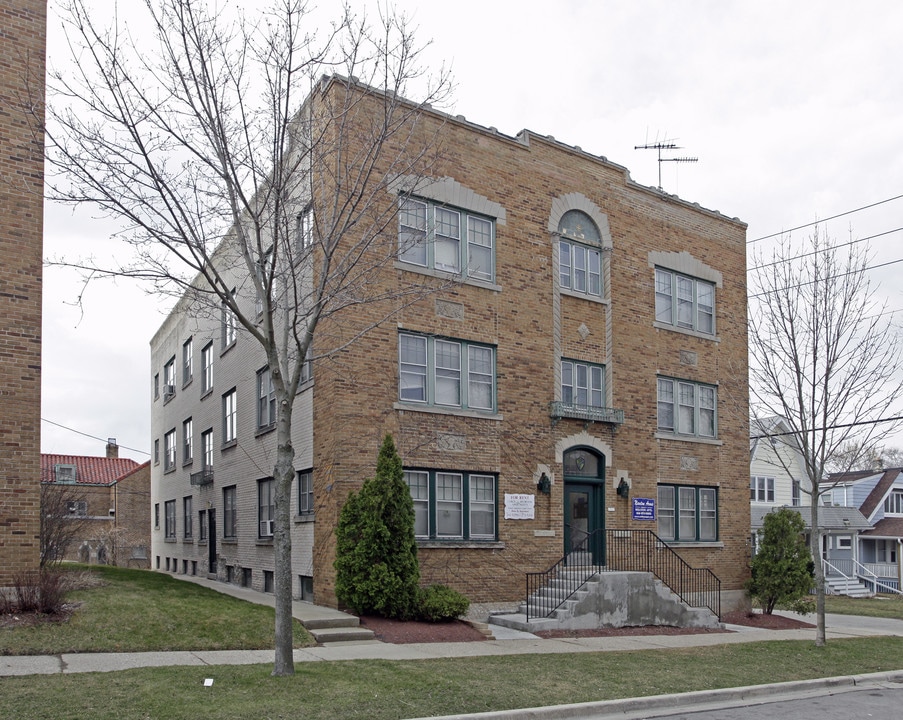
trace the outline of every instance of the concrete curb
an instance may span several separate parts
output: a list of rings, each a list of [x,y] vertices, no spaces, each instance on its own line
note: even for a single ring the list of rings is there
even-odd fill
[[[695,711],[711,705],[747,704],[751,701],[763,700],[775,701],[831,689],[843,692],[865,686],[886,683],[903,683],[903,671],[890,671],[862,675],[844,676],[731,688],[583,703],[532,708],[526,708],[471,714],[460,714],[414,719],[419,720],[462,720],[466,719],[499,720],[518,720],[522,719],[551,720],[578,718],[596,718],[615,717],[623,719],[641,715],[650,711],[664,710],[673,711],[682,708],[691,708]]]

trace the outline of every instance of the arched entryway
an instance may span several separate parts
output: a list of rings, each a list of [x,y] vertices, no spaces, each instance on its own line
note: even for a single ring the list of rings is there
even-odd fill
[[[605,562],[605,458],[594,451],[584,447],[576,447],[566,451],[563,456],[564,478],[564,558],[574,558],[584,562],[590,556],[593,564],[602,566]]]

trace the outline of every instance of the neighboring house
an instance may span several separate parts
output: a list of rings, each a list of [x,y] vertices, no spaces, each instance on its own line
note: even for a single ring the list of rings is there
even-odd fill
[[[460,282],[408,307],[332,358],[315,363],[297,398],[293,442],[297,477],[292,493],[294,596],[334,606],[335,527],[342,502],[373,473],[384,432],[394,433],[413,497],[422,581],[449,584],[476,602],[523,599],[526,572],[546,570],[590,532],[654,531],[692,566],[709,568],[721,579],[725,609],[744,602],[749,530],[745,223],[634,182],[623,166],[527,130],[514,137],[430,110],[420,120],[425,132],[438,132],[449,164],[414,196],[386,191],[379,213],[399,208],[398,234],[422,237],[417,252],[404,252],[384,274],[387,282],[403,274],[455,278]],[[228,318],[195,311],[185,295],[151,340],[153,568],[200,574],[269,592],[273,587],[273,405],[266,362],[259,345]],[[352,336],[372,323],[376,311],[364,306],[332,320]],[[465,233],[446,243],[440,268],[439,225]],[[253,309],[255,298],[237,276],[237,301]]]
[[[107,457],[41,454],[44,505],[44,522],[61,523],[68,547],[63,550],[63,559],[145,567],[149,567],[150,529],[150,461],[140,464],[133,460],[118,457],[118,447],[113,440],[107,445]],[[69,533],[65,531],[66,524],[75,529]],[[54,538],[52,530],[46,537]]]
[[[12,584],[15,579],[38,569],[40,554],[40,486],[34,481],[40,471],[40,438],[42,305],[43,173],[44,133],[34,124],[42,119],[46,48],[46,0],[0,0],[0,183],[0,399],[0,552],[0,588]]]
[[[872,589],[879,592],[900,591],[903,568],[901,561],[901,546],[903,542],[903,468],[893,468],[879,471],[864,471],[832,474],[829,479],[833,485],[831,500],[836,504],[852,505],[858,508],[869,524],[869,529],[861,533],[858,544],[858,562],[852,573]]]
[[[804,460],[790,433],[789,425],[782,417],[755,419],[751,422],[750,457],[751,551],[755,555],[758,541],[758,530],[763,527],[765,516],[773,510],[782,507],[792,507],[801,514],[807,530],[811,530],[811,484],[806,473]],[[847,580],[856,576],[852,571],[858,558],[858,535],[872,527],[860,511],[849,503],[837,503],[828,495],[823,495],[818,514],[818,520],[822,535],[822,557],[828,589],[835,592],[855,592],[863,589]]]

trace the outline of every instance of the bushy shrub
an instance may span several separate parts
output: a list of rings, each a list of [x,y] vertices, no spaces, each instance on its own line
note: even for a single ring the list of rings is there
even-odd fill
[[[359,493],[351,493],[343,506],[336,529],[336,596],[353,611],[363,614],[371,613],[391,618],[408,619],[416,615],[420,574],[414,530],[414,508],[409,489],[404,481],[402,464],[391,436],[386,435],[378,457],[375,477],[365,481]]]
[[[444,585],[438,584],[419,589],[418,597],[418,615],[420,619],[432,622],[450,621],[467,613],[469,606],[469,600],[459,592]]]
[[[781,508],[765,515],[762,529],[758,530],[759,540],[758,550],[751,563],[751,577],[746,586],[753,599],[759,603],[764,614],[771,614],[777,605],[805,612],[807,596],[812,587],[814,566],[810,552],[804,538],[805,525],[799,512],[788,508]]]

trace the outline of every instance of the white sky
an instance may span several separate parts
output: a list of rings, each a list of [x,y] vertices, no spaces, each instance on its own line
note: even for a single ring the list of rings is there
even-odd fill
[[[461,0],[449,4],[398,0],[396,7],[414,17],[419,42],[431,40],[430,64],[451,63],[456,83],[453,112],[512,136],[525,127],[627,166],[634,180],[653,187],[659,183],[655,152],[635,150],[633,146],[668,138],[683,147],[674,155],[699,157],[698,163],[665,163],[661,172],[664,190],[746,222],[750,240],[903,195],[903,3],[893,0],[854,3],[826,0],[740,2],[728,0],[558,0],[554,3],[531,0]],[[75,272],[48,267],[44,273],[43,417],[101,441],[42,422],[42,452],[102,455],[106,437],[117,437],[122,455],[144,461],[151,446],[149,340],[164,318],[159,301],[124,281],[91,284],[82,311],[71,306],[82,288]],[[84,209],[75,212],[49,205],[45,206],[45,254],[109,254],[117,246],[108,237],[110,229]],[[830,234],[840,238],[869,236],[903,227],[902,198],[823,224]],[[870,274],[894,309],[903,309],[899,262]],[[903,231],[872,240],[874,264],[903,260]],[[65,65],[53,0],[49,16],[48,55],[51,64]],[[339,3],[320,1],[320,11],[338,11]],[[97,8],[112,9],[112,2],[96,1]],[[801,240],[809,229],[792,234]]]

